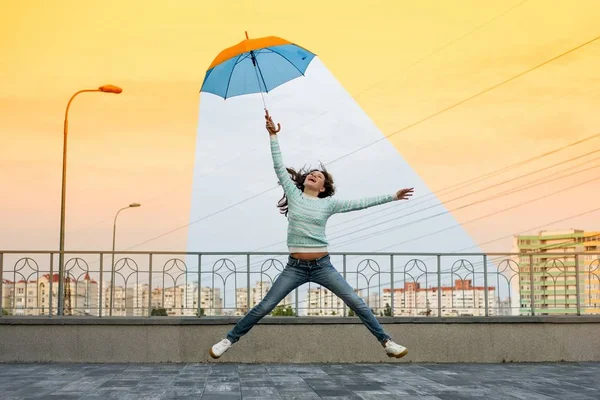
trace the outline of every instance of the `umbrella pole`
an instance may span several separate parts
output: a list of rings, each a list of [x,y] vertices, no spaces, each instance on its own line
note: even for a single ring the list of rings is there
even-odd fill
[[[265,111],[268,112],[264,95],[261,89],[261,81],[259,76],[259,72],[258,65],[256,58],[253,51],[250,51],[251,58],[254,65],[260,92],[264,108]],[[249,36],[247,31],[245,31],[245,35],[247,40],[249,39]],[[266,83],[265,85],[265,91],[266,89]],[[264,81],[263,79],[263,83],[264,85]]]
[[[259,70],[257,61],[253,52],[251,50],[251,55],[252,61],[254,65],[258,83],[259,87],[259,91],[261,95],[262,100],[265,111],[267,110],[266,101],[265,102],[265,97],[261,88],[261,82],[259,74]],[[266,85],[263,79],[263,83],[265,86],[265,91],[266,89]]]

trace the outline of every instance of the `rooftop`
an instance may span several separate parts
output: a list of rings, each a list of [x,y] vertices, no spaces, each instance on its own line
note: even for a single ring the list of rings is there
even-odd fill
[[[0,387],[5,398],[84,399],[162,399],[173,398],[206,399],[377,399],[482,399],[596,399],[600,384],[600,363],[506,364],[257,364],[36,364],[11,363],[0,365]]]

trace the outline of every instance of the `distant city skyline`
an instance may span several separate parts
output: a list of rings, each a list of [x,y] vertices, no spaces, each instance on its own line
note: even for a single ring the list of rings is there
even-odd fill
[[[70,293],[67,297],[65,315],[82,316],[146,317],[153,315],[153,310],[164,310],[167,316],[244,316],[248,311],[248,291],[246,287],[236,288],[235,302],[225,306],[220,288],[200,287],[197,282],[167,287],[154,287],[150,298],[148,284],[137,284],[132,287],[115,286],[113,297],[113,306],[111,311],[111,282],[106,282],[101,291],[97,281],[86,275],[82,282],[68,281]],[[354,289],[377,316],[437,316],[437,288],[420,288],[420,283],[408,282],[399,289],[394,289],[395,297],[393,302],[390,288],[369,292],[365,289]],[[57,315],[57,290],[58,274],[53,275],[52,302],[49,289],[50,275],[46,274],[38,280],[12,282],[6,279],[2,281],[2,308],[10,314],[20,316]],[[484,288],[471,286],[471,280],[457,280],[453,286],[443,286],[442,316],[485,316],[485,303]],[[290,307],[299,316],[344,316],[345,303],[325,287],[316,285],[301,292],[304,298],[296,302],[292,294],[285,297],[277,306]],[[270,290],[272,282],[256,281],[250,288],[250,307],[256,306]],[[500,313],[496,305],[496,287],[489,287],[488,305],[491,316]],[[352,316],[352,310],[346,309],[346,315]]]

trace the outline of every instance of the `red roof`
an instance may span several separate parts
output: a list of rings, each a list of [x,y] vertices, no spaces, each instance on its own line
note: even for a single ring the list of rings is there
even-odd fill
[[[57,274],[53,274],[52,277],[52,282],[54,283],[58,283],[59,281],[59,275]],[[69,277],[68,277],[64,280],[67,282],[70,282],[75,280]],[[49,282],[50,278],[50,274],[45,274],[44,276]]]
[[[57,283],[59,280],[58,274],[53,274],[52,277],[52,281],[53,283]],[[49,281],[50,281],[50,274],[45,274],[44,277],[45,278]]]
[[[471,286],[471,280],[455,280],[455,286],[452,287],[444,286],[441,287],[441,291],[448,291],[471,290],[485,290],[484,286]],[[429,288],[421,288],[419,282],[404,282],[404,288],[400,288],[394,289],[394,292],[419,292],[426,291],[437,292],[438,288],[437,287]],[[385,293],[390,293],[392,289],[388,288],[384,288],[383,291]],[[489,286],[487,291],[491,291],[495,290],[495,287]]]
[[[90,281],[91,284],[97,284],[98,282],[94,280],[90,277],[89,273],[86,273],[85,277],[84,278],[85,281]],[[33,280],[27,281],[22,279],[15,283],[21,283],[30,284],[37,283],[37,280]],[[53,274],[52,277],[52,282],[54,283],[58,283],[59,281],[59,275],[57,274]],[[7,279],[2,279],[2,283],[7,284],[13,284],[16,282],[13,282]],[[68,277],[64,280],[67,282],[76,282],[75,279],[71,278],[72,277]],[[50,281],[50,274],[44,274],[43,276],[46,280]]]

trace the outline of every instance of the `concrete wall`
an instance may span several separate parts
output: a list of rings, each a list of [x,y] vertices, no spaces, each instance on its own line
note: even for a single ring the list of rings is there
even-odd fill
[[[182,319],[156,317],[139,319],[127,318],[28,318],[0,317],[0,362],[209,362],[264,363],[294,363],[461,362],[542,362],[565,361],[600,361],[600,317],[554,317],[379,318],[385,330],[398,342],[409,348],[409,354],[400,361],[386,357],[380,345],[357,318],[265,318],[218,361],[212,360],[208,354],[209,347],[223,337],[236,320],[210,317]]]

